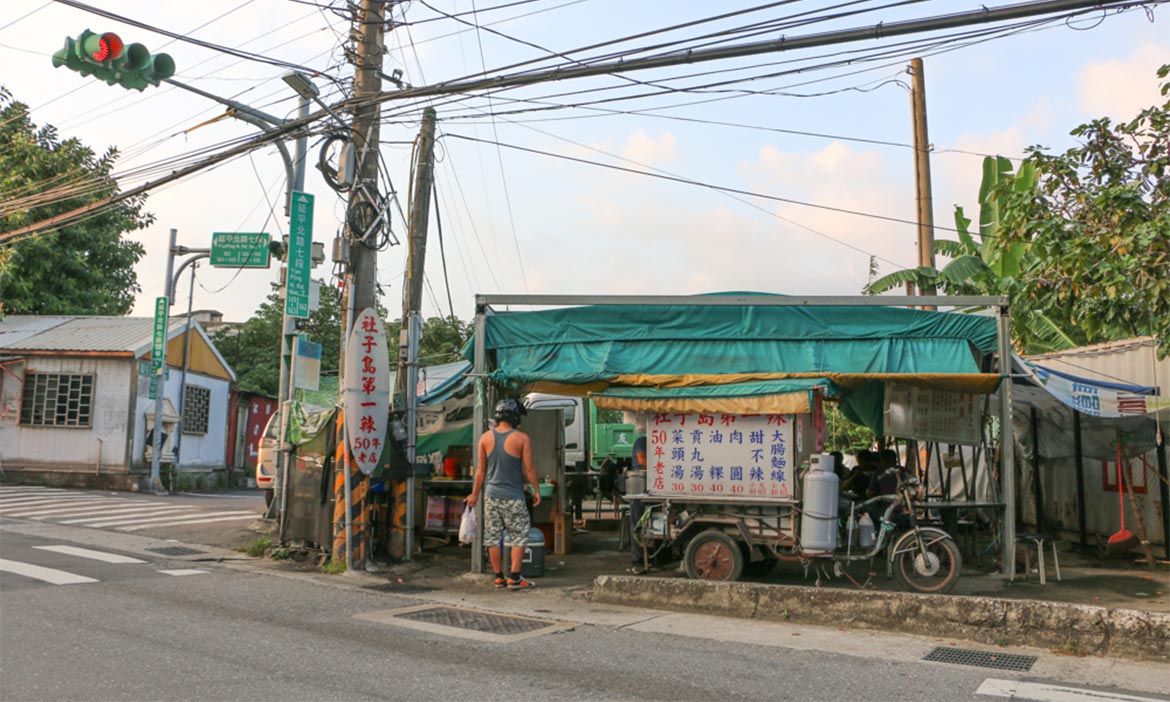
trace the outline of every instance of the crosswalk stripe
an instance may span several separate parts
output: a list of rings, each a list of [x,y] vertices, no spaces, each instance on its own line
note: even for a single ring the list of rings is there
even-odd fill
[[[0,572],[8,572],[57,585],[76,584],[94,582],[98,580],[65,571],[7,559],[0,559]]]
[[[94,497],[81,495],[71,496],[62,495],[50,498],[46,497],[16,501],[0,502],[0,511],[8,512],[41,505],[64,504],[89,499],[94,499]]]
[[[6,500],[0,501],[0,510],[7,511],[40,504],[63,503],[84,499],[92,499],[92,496],[79,494],[75,495],[41,496],[33,498],[24,498],[16,500]]]
[[[128,500],[102,499],[100,500],[86,500],[74,502],[59,508],[44,509],[44,505],[22,508],[22,511],[4,512],[4,516],[13,517],[31,517],[43,515],[67,515],[94,510],[96,506],[105,505],[116,506],[123,506],[134,501]],[[23,511],[24,509],[31,509],[34,511]]]
[[[128,522],[110,522],[98,524],[90,524],[89,527],[114,526],[123,531],[132,531],[166,523],[176,525],[202,523],[208,521],[219,521],[230,519],[259,518],[259,514],[252,511],[245,512],[207,512],[194,519],[187,519],[187,517],[195,517],[195,515],[183,515],[178,519],[182,520],[176,522],[173,515],[165,518],[139,520]],[[241,515],[239,516],[229,516],[227,515]]]
[[[1014,700],[1030,700],[1036,702],[1162,702],[1158,699],[1107,691],[1074,688],[1041,683],[999,679],[986,679],[974,693],[980,695],[1002,697]]]
[[[140,515],[147,512],[154,514],[164,514],[168,512],[190,510],[195,508],[175,505],[161,505],[157,506],[120,506],[115,509],[96,509],[79,512],[66,516],[75,517],[67,520],[61,520],[59,524],[74,524],[92,521],[100,521],[112,518],[116,516],[125,516]],[[37,517],[34,519],[46,519],[43,517]]]
[[[171,569],[169,570],[160,570],[157,572],[174,576],[185,576],[192,575],[207,574],[209,571],[197,569]]]
[[[146,563],[146,561],[131,557],[107,552],[71,546],[65,545],[51,545],[49,546],[33,546],[37,549],[95,560],[108,563],[123,564],[137,564]]]
[[[178,516],[184,517],[189,515],[178,515],[179,512],[194,509],[185,507],[168,507],[137,510],[119,515],[112,515],[107,513],[101,516],[79,519],[61,520],[58,524],[77,524],[89,527],[97,527],[131,523],[150,517],[157,517],[164,516],[168,519]]]
[[[0,486],[0,496],[11,494],[17,494],[37,492],[61,492],[64,490],[57,488],[48,488],[41,486]]]

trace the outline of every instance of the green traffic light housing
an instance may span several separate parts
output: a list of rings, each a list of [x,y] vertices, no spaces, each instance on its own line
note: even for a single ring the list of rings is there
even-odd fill
[[[118,35],[113,33],[97,34],[87,29],[76,38],[66,38],[64,47],[51,56],[54,67],[64,66],[85,76],[93,75],[111,85],[120,85],[125,88],[142,91],[149,85],[158,86],[160,82],[175,75],[175,61],[166,53],[153,54],[143,45],[136,42],[126,46]]]

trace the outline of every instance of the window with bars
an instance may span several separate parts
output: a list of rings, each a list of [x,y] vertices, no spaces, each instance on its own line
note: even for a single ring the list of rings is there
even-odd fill
[[[20,424],[26,426],[89,428],[92,422],[95,375],[90,374],[35,373],[25,373],[21,407]]]
[[[191,385],[187,385],[184,390],[183,411],[183,422],[182,433],[187,434],[206,434],[208,430],[210,407],[210,389]]]

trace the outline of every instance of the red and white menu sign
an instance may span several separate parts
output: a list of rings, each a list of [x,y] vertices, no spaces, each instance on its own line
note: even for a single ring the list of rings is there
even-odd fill
[[[358,314],[348,336],[345,358],[345,389],[342,397],[346,428],[350,446],[351,458],[365,475],[371,475],[378,465],[387,435],[390,394],[388,349],[383,324],[373,309],[367,307]]]
[[[660,413],[652,416],[648,423],[648,448],[647,493],[656,496],[688,496],[756,500],[793,500],[795,494],[794,417],[790,415],[743,415],[716,413],[692,413],[670,414]]]

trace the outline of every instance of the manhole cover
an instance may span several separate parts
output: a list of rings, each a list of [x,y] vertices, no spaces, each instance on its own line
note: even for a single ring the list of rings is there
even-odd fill
[[[1034,656],[1011,654],[947,647],[936,647],[922,660],[1002,670],[1021,671],[1029,671],[1038,658]]]
[[[146,549],[147,551],[167,556],[184,556],[205,554],[205,552],[187,547],[174,546],[172,547],[159,547]]]
[[[437,606],[431,608],[399,614],[398,618],[457,628],[502,635],[513,635],[526,633],[549,626],[551,622],[547,621],[509,616],[443,606]]]
[[[437,604],[426,604],[402,608],[357,614],[355,618],[383,624],[390,624],[437,634],[490,642],[507,643],[542,635],[572,630],[573,624],[523,616],[516,616],[467,608]]]

